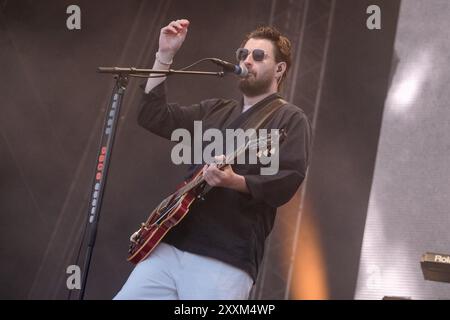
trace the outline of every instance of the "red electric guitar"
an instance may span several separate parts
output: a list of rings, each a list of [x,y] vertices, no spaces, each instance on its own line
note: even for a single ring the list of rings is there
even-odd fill
[[[188,212],[191,205],[197,198],[201,198],[204,193],[206,182],[203,178],[202,171],[202,167],[191,179],[184,182],[180,188],[166,198],[153,210],[145,223],[142,223],[140,229],[133,234],[130,238],[130,243],[129,256],[127,260],[135,264],[146,258],[159,243],[168,231],[182,220]],[[266,136],[249,140],[241,147],[236,150],[231,154],[226,156],[224,161],[216,166],[221,169],[228,165],[234,159],[247,150],[257,150],[257,157],[264,153],[267,157],[268,152],[272,154],[279,151],[272,144],[272,137],[268,133]],[[276,135],[280,144],[286,135],[283,129]]]

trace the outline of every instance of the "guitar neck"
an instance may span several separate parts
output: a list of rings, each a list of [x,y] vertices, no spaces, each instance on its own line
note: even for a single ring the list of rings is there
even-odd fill
[[[249,148],[255,148],[258,142],[265,141],[266,144],[272,140],[269,134],[267,138],[261,139],[257,138],[251,139],[226,156],[225,159],[222,163],[218,163],[217,166],[218,169],[222,169],[233,162],[238,156],[244,152]],[[175,194],[175,197],[185,193],[190,191],[196,188],[205,182],[203,175],[197,175],[195,178],[178,190]],[[285,135],[284,130],[282,130],[283,135]]]
[[[183,194],[195,189],[195,188],[199,187],[202,183],[206,182],[203,176],[204,175],[199,175],[194,179],[192,180],[188,183],[182,187],[177,191],[177,194]],[[218,164],[218,169],[221,169],[228,165],[228,163]],[[204,168],[200,169],[203,170],[203,169]]]

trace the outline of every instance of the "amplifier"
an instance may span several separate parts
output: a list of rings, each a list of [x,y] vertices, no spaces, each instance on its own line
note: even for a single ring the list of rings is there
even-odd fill
[[[450,282],[450,255],[445,254],[433,253],[428,252],[423,254],[421,260],[421,266],[424,277],[427,280],[445,282]]]

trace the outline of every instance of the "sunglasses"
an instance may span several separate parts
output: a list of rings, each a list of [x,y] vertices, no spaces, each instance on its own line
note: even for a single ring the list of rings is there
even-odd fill
[[[250,53],[250,51],[248,49],[244,48],[238,48],[236,52],[236,58],[238,62],[243,61],[247,58]],[[251,53],[252,53],[252,57],[254,61],[263,61],[266,56],[267,55],[263,49],[254,49]]]

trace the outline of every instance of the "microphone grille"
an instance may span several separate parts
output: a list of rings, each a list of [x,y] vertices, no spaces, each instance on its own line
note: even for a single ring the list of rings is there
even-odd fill
[[[243,64],[240,66],[241,70],[241,71],[239,75],[241,77],[246,77],[248,74],[248,70],[244,64]]]

